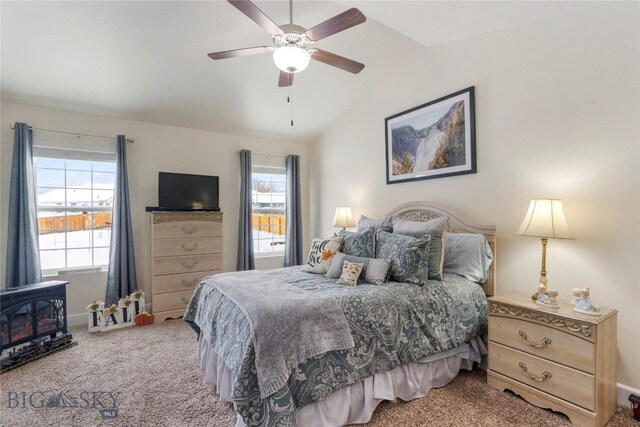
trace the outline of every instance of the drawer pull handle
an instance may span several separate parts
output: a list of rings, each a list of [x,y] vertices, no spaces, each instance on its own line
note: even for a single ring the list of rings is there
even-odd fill
[[[190,281],[182,280],[182,285],[185,286],[195,286],[198,281],[197,279],[194,279]]]
[[[191,269],[197,266],[197,261],[194,261],[190,263],[186,262],[182,262],[182,266],[186,268]]]
[[[536,343],[528,341],[527,336],[527,335],[524,331],[520,330],[519,329],[519,334],[522,338],[525,343],[532,347],[539,348],[543,348],[549,344],[551,344],[551,339],[547,338],[549,337],[544,337],[541,343]]]
[[[537,377],[534,375],[528,373],[526,364],[523,362],[519,362],[519,365],[522,370],[523,374],[527,377],[535,381],[539,382],[543,382],[547,379],[551,378],[552,374],[547,371],[542,372],[542,377]]]
[[[198,228],[199,227],[193,226],[188,226],[190,227],[185,226],[181,227],[183,233],[188,234],[192,234],[196,232]]]
[[[197,243],[192,244],[194,245],[188,246],[187,244],[183,243],[182,242],[181,246],[183,250],[188,252],[191,251],[195,250],[198,246]]]

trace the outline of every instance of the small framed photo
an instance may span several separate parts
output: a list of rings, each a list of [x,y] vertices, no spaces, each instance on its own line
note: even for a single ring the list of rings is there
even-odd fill
[[[475,119],[474,114],[474,86],[465,89],[391,116],[385,119],[386,139],[386,174],[387,184],[392,184],[416,180],[438,178],[457,175],[476,173]]]

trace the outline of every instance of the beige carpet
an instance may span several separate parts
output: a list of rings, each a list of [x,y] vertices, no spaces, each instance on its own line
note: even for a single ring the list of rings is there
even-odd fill
[[[80,344],[50,355],[1,375],[0,426],[234,426],[235,416],[228,404],[218,402],[214,388],[205,385],[195,354],[195,334],[183,321],[171,321],[163,323],[87,335],[82,328],[71,329]],[[513,394],[500,392],[487,386],[483,370],[461,373],[450,385],[432,390],[426,398],[398,403],[385,402],[380,405],[368,426],[551,426],[570,425],[567,417],[534,407]],[[634,421],[628,408],[620,407],[608,426],[640,427],[640,423]],[[112,395],[116,395],[117,418],[104,420],[97,409],[114,405]],[[56,407],[46,407],[48,401],[55,403]]]

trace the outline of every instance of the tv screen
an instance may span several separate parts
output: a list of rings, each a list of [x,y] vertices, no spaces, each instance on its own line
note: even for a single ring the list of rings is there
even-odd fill
[[[185,174],[164,172],[159,172],[158,201],[159,207],[164,209],[187,210],[199,209],[210,210],[219,210],[219,176],[212,176]]]

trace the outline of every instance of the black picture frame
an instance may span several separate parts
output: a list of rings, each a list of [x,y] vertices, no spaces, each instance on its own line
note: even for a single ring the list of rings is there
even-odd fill
[[[390,184],[476,173],[475,107],[474,86],[467,88],[385,118],[385,147],[386,183]]]

